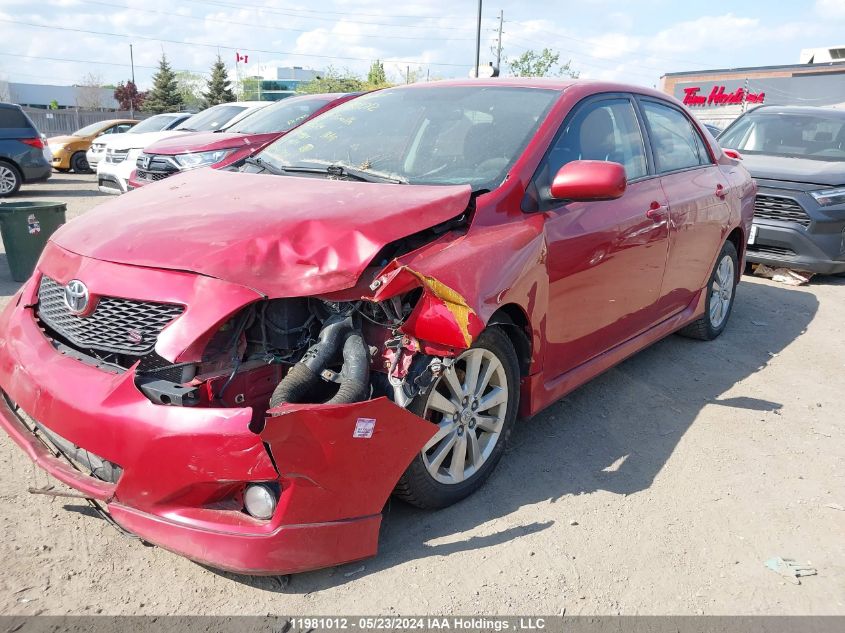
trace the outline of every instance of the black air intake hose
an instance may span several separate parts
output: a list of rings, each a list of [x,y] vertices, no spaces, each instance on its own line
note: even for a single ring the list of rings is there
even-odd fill
[[[270,400],[271,409],[285,402],[294,403],[307,402],[309,396],[321,380],[320,373],[334,361],[342,349],[343,367],[340,375],[341,383],[338,392],[329,400],[327,404],[340,404],[361,401],[369,396],[369,365],[368,350],[360,332],[354,328],[351,317],[347,317],[327,324],[320,332],[317,343],[308,350],[301,361],[292,367],[276,388]]]
[[[341,381],[339,391],[325,404],[339,404],[357,402],[367,399],[369,395],[369,356],[368,349],[361,334],[356,331],[350,331],[346,336],[343,346],[343,367],[341,373]]]

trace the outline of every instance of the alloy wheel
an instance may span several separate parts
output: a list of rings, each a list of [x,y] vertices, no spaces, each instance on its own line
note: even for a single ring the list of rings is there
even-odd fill
[[[724,255],[718,265],[711,287],[709,314],[711,326],[717,330],[723,323],[727,317],[733,297],[735,285],[735,274],[733,258],[728,255]]]
[[[17,176],[12,170],[12,169],[4,165],[0,164],[0,195],[12,193],[17,185]]]
[[[441,484],[460,484],[476,474],[490,457],[501,437],[508,409],[509,392],[505,367],[492,351],[482,348],[473,348],[463,353],[444,372],[430,391],[423,416],[440,427],[424,447],[421,454],[424,465],[431,477]]]

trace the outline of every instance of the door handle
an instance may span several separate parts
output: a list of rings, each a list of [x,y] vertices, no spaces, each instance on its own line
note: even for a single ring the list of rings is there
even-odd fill
[[[659,221],[663,220],[668,213],[669,210],[667,205],[661,205],[658,201],[654,201],[650,204],[650,208],[646,212],[646,217],[650,219],[655,221]]]
[[[727,195],[727,191],[721,183],[720,183],[716,185],[716,196],[720,198],[720,199],[724,199]]]

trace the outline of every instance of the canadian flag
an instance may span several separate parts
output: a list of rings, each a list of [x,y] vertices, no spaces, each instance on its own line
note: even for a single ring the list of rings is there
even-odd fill
[[[238,52],[236,52],[236,63],[241,62],[248,63],[248,55],[242,55]]]

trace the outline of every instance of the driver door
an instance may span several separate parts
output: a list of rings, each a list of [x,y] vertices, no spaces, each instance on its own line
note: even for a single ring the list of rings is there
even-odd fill
[[[549,380],[556,377],[645,331],[657,322],[657,305],[668,252],[668,201],[647,156],[643,133],[634,103],[629,95],[602,96],[580,103],[567,118],[536,177],[538,192],[550,185],[551,180],[564,163],[574,160],[605,160],[621,163],[625,168],[628,181],[626,192],[616,200],[581,202],[551,201],[545,209],[548,248],[549,304],[546,325],[547,349],[544,363]]]

